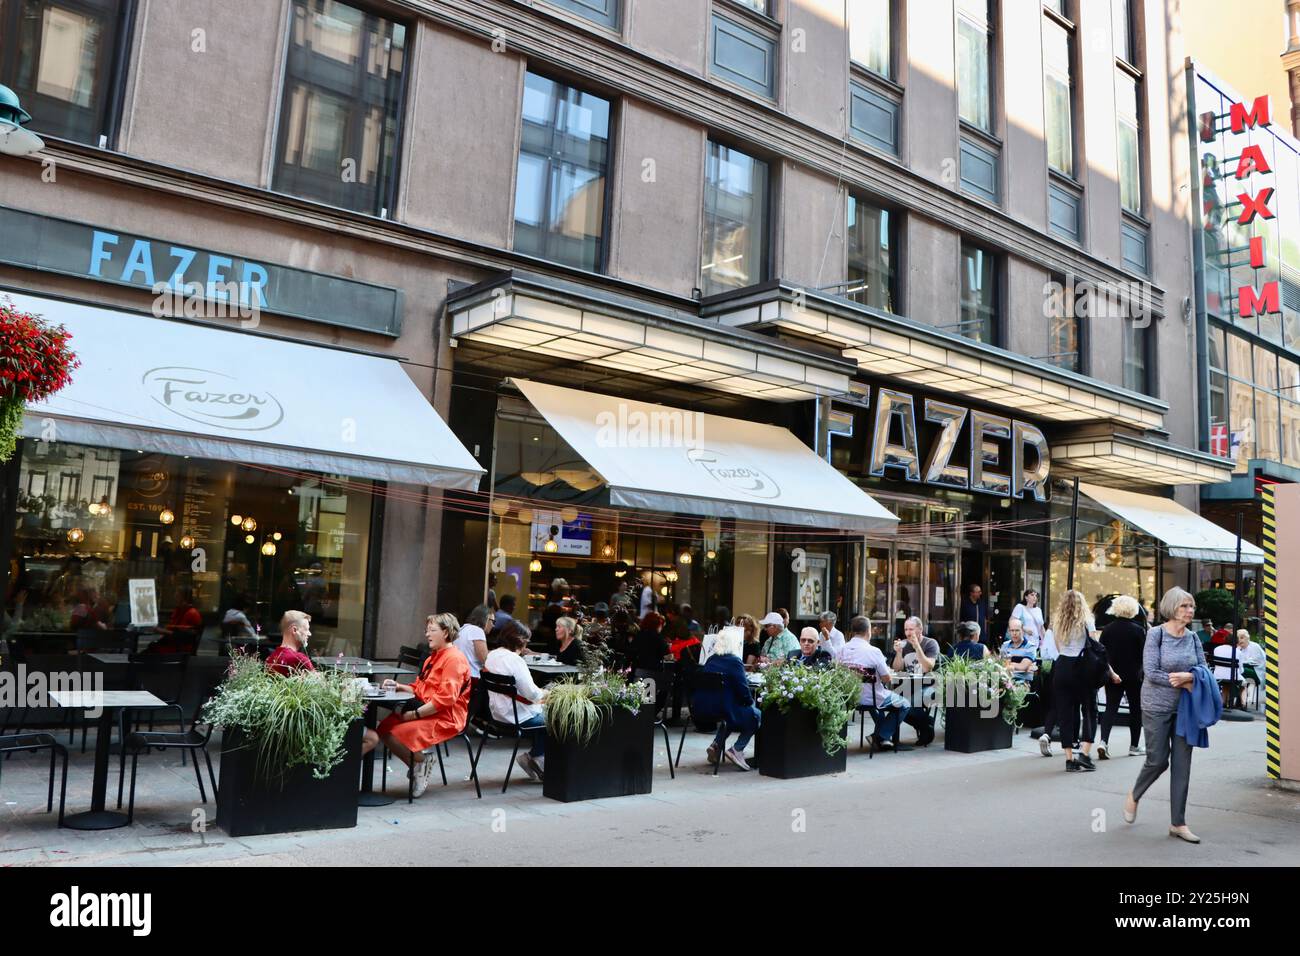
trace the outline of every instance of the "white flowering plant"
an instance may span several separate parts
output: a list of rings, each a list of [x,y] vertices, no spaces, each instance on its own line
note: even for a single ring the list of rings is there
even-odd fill
[[[1016,680],[999,658],[992,657],[976,660],[958,656],[941,659],[935,671],[935,686],[936,700],[946,711],[949,706],[971,706],[973,701],[978,705],[985,701],[996,708],[1005,721],[1013,727],[1017,726],[1020,712],[1024,707],[1031,692],[1028,682]]]
[[[814,668],[791,662],[785,662],[768,667],[762,671],[763,682],[756,695],[757,705],[762,711],[774,707],[784,714],[797,705],[816,714],[819,733],[826,753],[833,755],[845,746],[843,732],[853,713],[861,692],[861,676],[849,667]]]
[[[616,707],[636,715],[651,699],[649,687],[644,681],[629,680],[619,673],[604,672],[592,676],[581,682],[563,681],[549,685],[543,705],[548,734],[558,740],[571,740],[581,745],[593,740]]]

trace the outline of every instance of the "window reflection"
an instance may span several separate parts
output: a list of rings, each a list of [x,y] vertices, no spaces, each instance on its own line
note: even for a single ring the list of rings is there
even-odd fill
[[[763,281],[766,259],[766,237],[767,163],[710,140],[706,168],[705,199],[703,225],[703,259],[701,269],[701,286],[705,295],[748,286]]]

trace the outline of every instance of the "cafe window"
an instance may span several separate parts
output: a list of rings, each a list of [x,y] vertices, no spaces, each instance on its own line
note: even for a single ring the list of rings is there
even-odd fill
[[[394,202],[397,174],[397,159],[406,67],[406,27],[338,0],[294,0],[281,111],[274,189],[370,215],[385,215]]]
[[[848,29],[850,48],[850,59],[883,78],[892,79],[892,40],[893,0],[848,0]]]
[[[1074,136],[1073,25],[1061,15],[1045,14],[1043,26],[1043,51],[1046,116],[1045,129],[1049,168],[1065,176],[1073,178],[1075,171]]]
[[[960,256],[960,281],[961,293],[958,329],[959,333],[976,341],[991,345],[997,344],[999,299],[997,287],[998,275],[998,259],[993,253],[963,241]]]
[[[991,55],[993,43],[994,0],[957,0],[957,81],[960,119],[987,133],[993,133]]]
[[[602,262],[609,151],[610,102],[606,99],[530,72],[526,74],[522,112],[522,131],[515,199],[515,250],[590,271],[600,271]]]
[[[892,211],[860,199],[850,194],[847,199],[847,283],[844,294],[858,303],[892,313],[897,311],[897,217]]]
[[[714,141],[709,141],[706,161],[701,278],[701,289],[706,296],[759,283],[766,279],[768,172],[767,163]]]
[[[373,492],[369,481],[276,472],[236,464],[133,451],[97,449],[75,444],[25,441],[19,462],[20,488],[16,510],[5,611],[8,638],[45,646],[70,637],[78,627],[127,628],[137,621],[127,582],[145,580],[164,626],[183,594],[191,596],[205,623],[199,650],[216,648],[225,611],[240,605],[265,634],[275,635],[284,610],[304,610],[312,616],[312,653],[361,654]],[[60,474],[59,495],[42,494],[44,474]],[[152,638],[142,633],[138,646],[143,650]],[[26,592],[25,602],[16,606],[12,596]],[[80,493],[87,487],[94,492],[89,500]]]
[[[30,128],[39,134],[94,145],[113,140],[113,116],[120,91],[112,83],[118,63],[126,55],[125,0],[0,0],[0,83],[13,89],[32,118]]]

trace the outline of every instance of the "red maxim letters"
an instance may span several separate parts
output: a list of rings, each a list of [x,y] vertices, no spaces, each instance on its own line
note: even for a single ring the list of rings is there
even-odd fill
[[[1266,283],[1257,291],[1253,285],[1239,286],[1237,298],[1237,312],[1242,318],[1281,312],[1279,282],[1274,280]],[[1230,129],[1236,135],[1250,129],[1271,127],[1270,98],[1266,95],[1256,98],[1248,111],[1244,103],[1233,103],[1230,108]],[[1265,186],[1252,195],[1246,192],[1238,194],[1242,209],[1237,221],[1239,225],[1248,226],[1258,217],[1266,220],[1273,219],[1275,214],[1268,206],[1275,192],[1273,187]],[[1240,180],[1252,174],[1271,174],[1272,170],[1260,145],[1251,144],[1243,148],[1237,162],[1234,179]],[[1264,268],[1266,263],[1262,236],[1253,236],[1249,242],[1250,264],[1255,271]],[[1202,139],[1206,132],[1202,127]]]

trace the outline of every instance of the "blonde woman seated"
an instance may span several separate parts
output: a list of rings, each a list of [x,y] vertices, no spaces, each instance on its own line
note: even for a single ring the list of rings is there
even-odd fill
[[[429,786],[436,758],[427,758],[423,752],[462,733],[466,725],[470,693],[470,665],[465,656],[454,644],[460,626],[453,615],[444,613],[428,616],[426,626],[426,635],[430,650],[417,679],[409,686],[390,679],[383,681],[384,690],[411,693],[414,697],[407,709],[390,715],[374,730],[366,730],[363,742],[362,753],[369,753],[382,740],[391,752],[408,765],[413,781],[413,796],[421,796]]]

